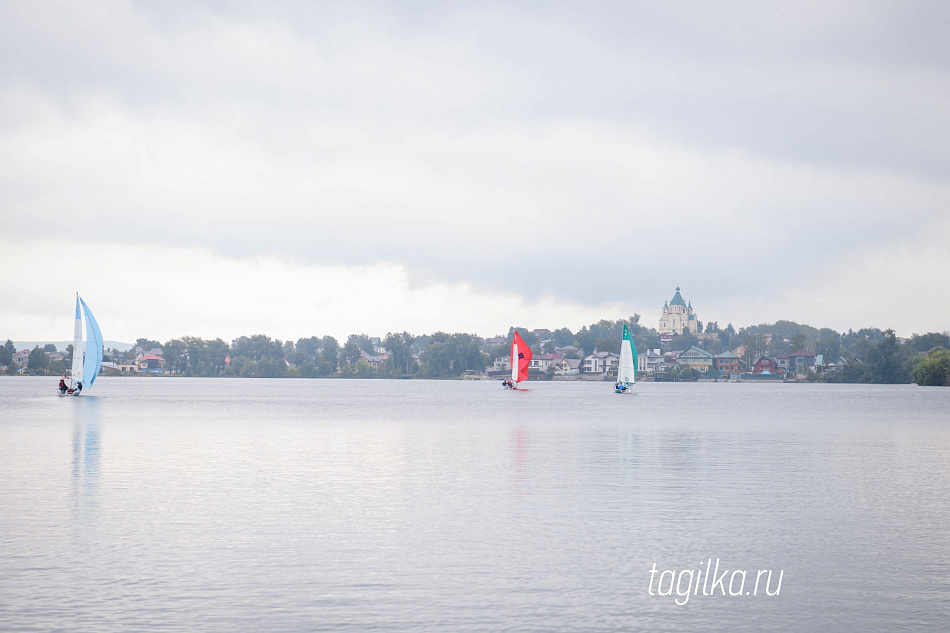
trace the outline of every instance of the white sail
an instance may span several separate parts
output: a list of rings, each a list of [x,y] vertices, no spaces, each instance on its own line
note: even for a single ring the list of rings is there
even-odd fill
[[[625,323],[622,330],[620,362],[618,369],[618,383],[616,389],[617,392],[624,393],[635,383],[637,363],[637,355],[633,340]]]
[[[511,359],[511,381],[517,386],[519,374],[518,369],[518,361],[519,355],[518,346],[516,342],[512,344]]]
[[[76,301],[74,335],[72,361],[71,370],[71,379],[73,386],[83,380],[84,346],[82,328],[82,315],[78,293],[77,292]]]
[[[635,367],[631,341],[627,339],[622,340],[618,381],[625,385],[629,386],[635,383]]]

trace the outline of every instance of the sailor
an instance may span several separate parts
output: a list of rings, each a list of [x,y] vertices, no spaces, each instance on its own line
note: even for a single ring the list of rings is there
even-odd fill
[[[81,382],[78,382],[76,387],[74,395],[78,395],[82,390],[83,387]]]
[[[63,394],[65,394],[68,388],[65,382],[66,378],[65,376],[60,379],[58,387],[59,391]]]

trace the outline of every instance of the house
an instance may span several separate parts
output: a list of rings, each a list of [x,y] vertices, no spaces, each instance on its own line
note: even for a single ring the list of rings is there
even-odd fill
[[[139,372],[144,373],[164,373],[164,359],[160,356],[153,354],[147,354],[145,355],[141,355],[135,360]]]
[[[659,349],[654,349],[642,354],[638,354],[638,363],[637,372],[654,373],[664,364],[664,359]]]
[[[700,371],[707,374],[713,367],[714,355],[701,348],[692,345],[690,348],[682,352],[677,358],[677,364],[681,366],[686,366]]]
[[[29,358],[30,350],[22,350],[12,355],[13,364],[18,370],[23,369],[27,367]]]
[[[555,352],[565,357],[571,354],[578,356],[580,356],[581,350],[577,348],[572,345],[567,345],[567,346],[555,348]]]
[[[536,371],[545,372],[553,366],[559,361],[562,360],[562,356],[558,354],[543,354],[533,357],[529,364],[529,368]]]
[[[375,369],[380,367],[388,360],[389,356],[385,354],[381,355],[372,355],[368,354],[364,351],[361,351],[361,359],[367,362],[371,366]]]
[[[728,374],[738,374],[741,369],[741,359],[737,354],[727,351],[716,356],[714,360],[714,367],[718,372]]]
[[[497,336],[499,337],[494,337],[485,339],[486,343],[491,346],[496,346],[505,344],[508,340],[507,337],[501,336]]]
[[[844,359],[840,358],[836,361],[826,363],[820,354],[816,360],[816,372],[828,375],[832,375],[838,372],[838,371],[847,364]]]
[[[583,359],[567,359],[563,358],[554,364],[556,375],[575,375],[579,373]]]
[[[485,371],[489,377],[493,377],[510,375],[511,371],[510,358],[509,356],[502,356],[494,359],[493,365]]]
[[[788,355],[788,361],[789,371],[794,373],[804,375],[809,371],[816,372],[817,357],[816,353],[802,349]]]
[[[606,374],[610,368],[616,368],[619,364],[619,355],[609,352],[597,352],[584,358],[582,365],[582,371],[586,373]]]
[[[752,374],[755,375],[765,374],[776,375],[780,375],[784,373],[784,369],[779,366],[776,360],[763,356],[758,359],[753,365]]]

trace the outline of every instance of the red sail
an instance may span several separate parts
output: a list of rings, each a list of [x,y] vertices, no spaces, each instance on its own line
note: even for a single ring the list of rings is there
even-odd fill
[[[528,380],[529,374],[529,367],[532,356],[532,352],[516,330],[513,335],[512,356],[511,361],[512,367],[517,366],[518,370],[516,382],[524,381]],[[515,349],[517,349],[518,357],[515,359]]]

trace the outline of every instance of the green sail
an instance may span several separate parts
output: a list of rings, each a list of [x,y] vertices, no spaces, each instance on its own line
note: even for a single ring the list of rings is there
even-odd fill
[[[637,357],[637,353],[635,345],[626,324],[624,324],[623,329],[621,345],[620,364],[618,371],[618,381],[628,387],[634,384],[636,379]]]

